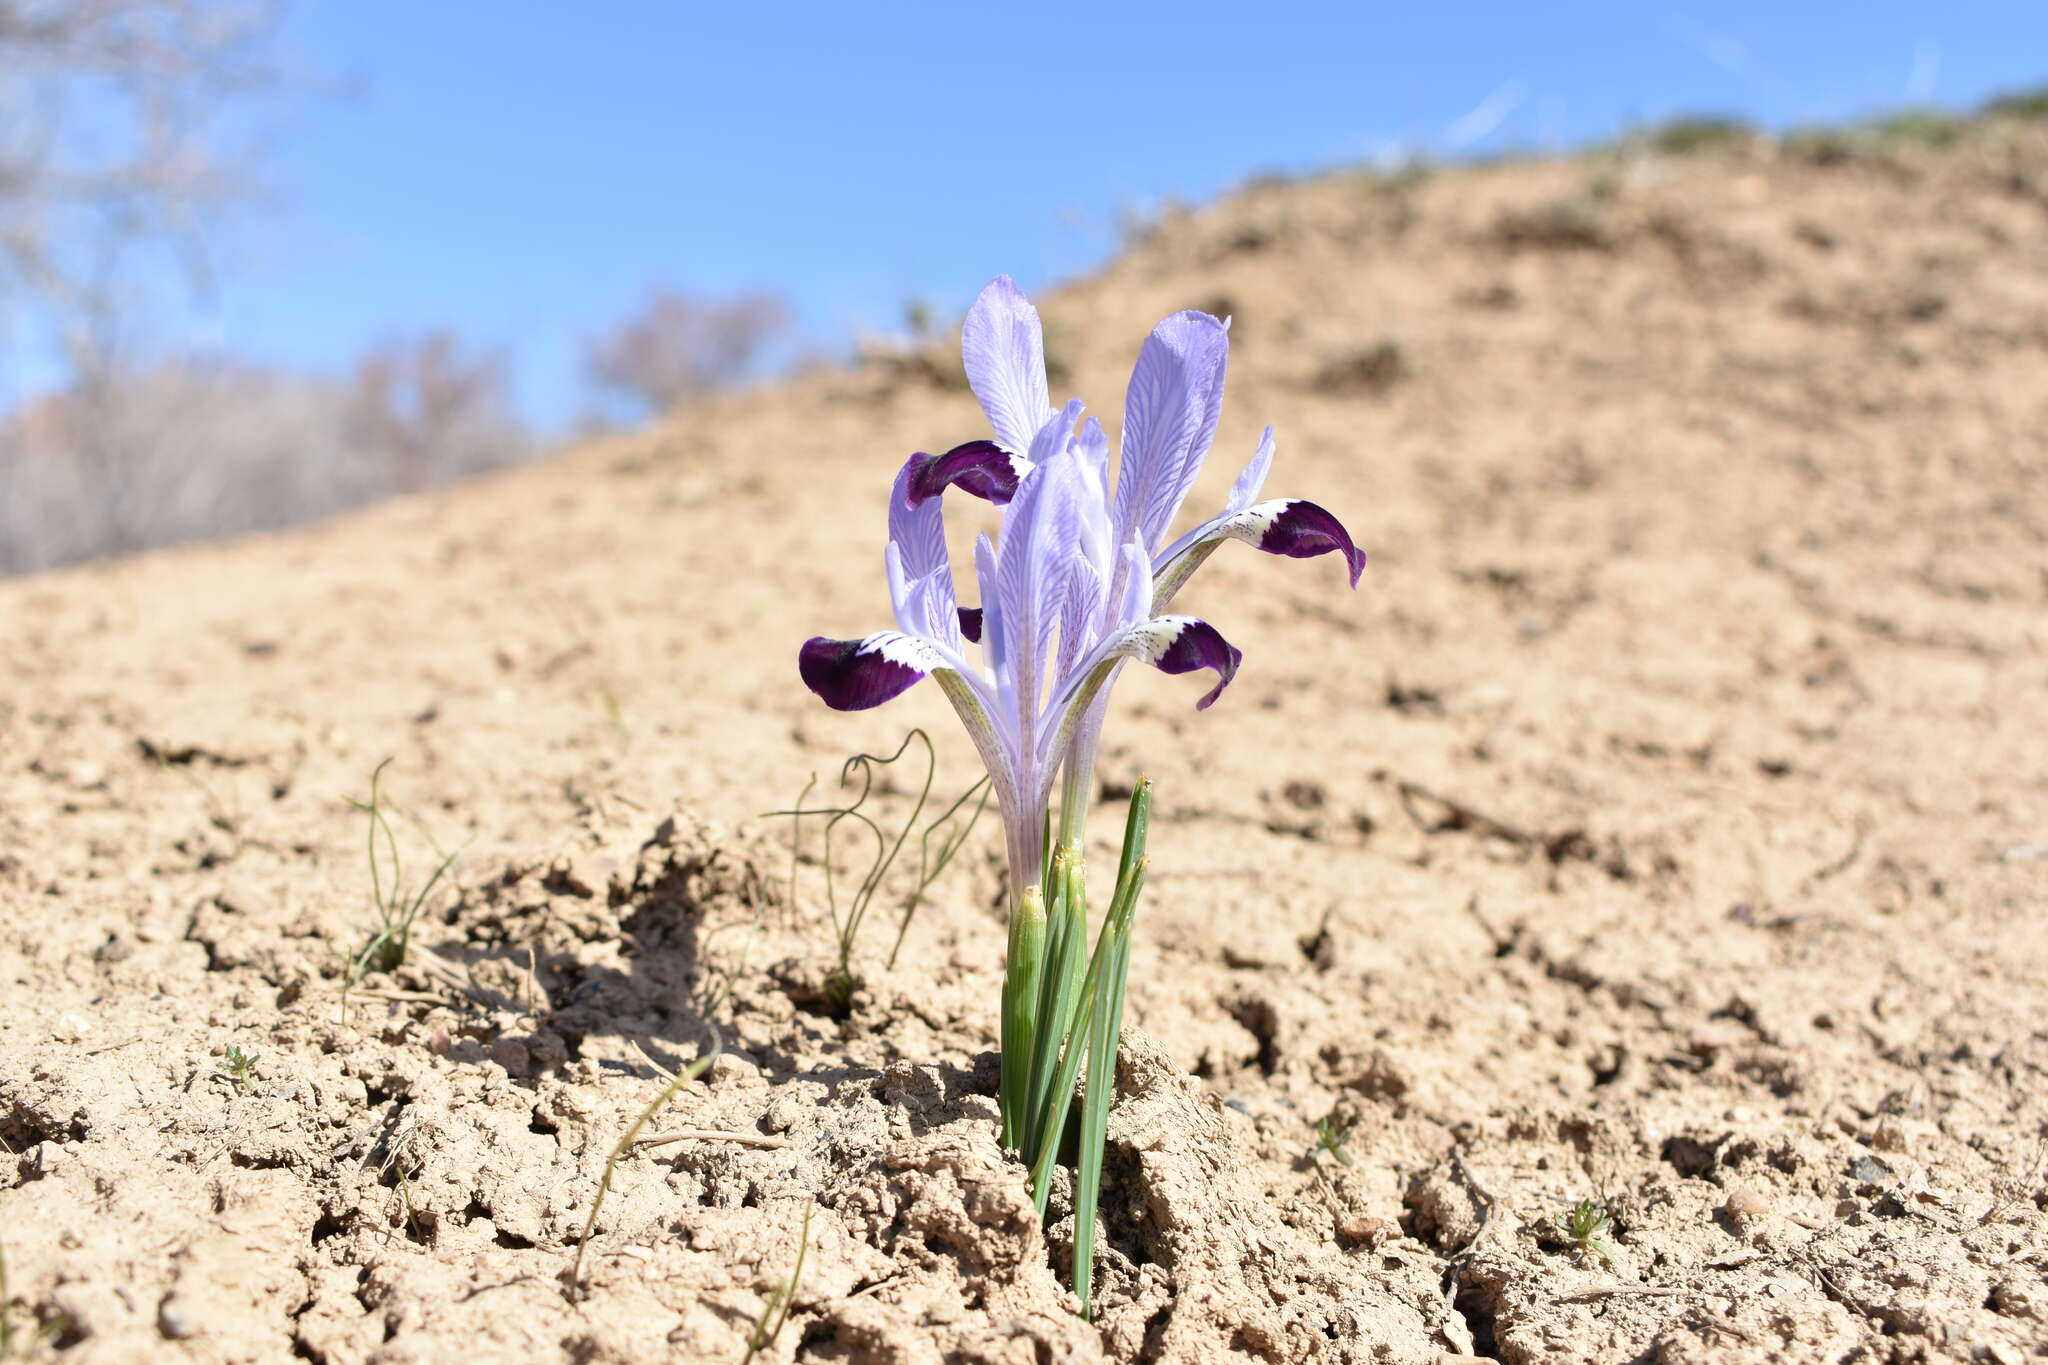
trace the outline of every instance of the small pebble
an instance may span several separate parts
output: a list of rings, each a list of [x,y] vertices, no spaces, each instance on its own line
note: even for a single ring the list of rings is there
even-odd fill
[[[500,1038],[492,1046],[491,1059],[504,1069],[509,1076],[524,1076],[529,1069],[530,1059],[527,1047],[517,1039]]]
[[[174,1340],[185,1340],[196,1334],[197,1327],[190,1308],[182,1295],[170,1294],[161,1302],[158,1314],[158,1325],[164,1337]]]
[[[1745,1226],[1768,1215],[1770,1205],[1761,1193],[1752,1187],[1742,1186],[1731,1191],[1723,1205],[1723,1211],[1740,1226]]]

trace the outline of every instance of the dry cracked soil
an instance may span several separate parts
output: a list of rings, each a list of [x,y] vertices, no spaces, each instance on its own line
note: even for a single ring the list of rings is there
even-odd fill
[[[1939,149],[1872,137],[1271,182],[1160,220],[1101,272],[1043,296],[1058,396],[1089,395],[1111,422],[1142,330],[1181,306],[1234,316],[1231,386],[1217,454],[1192,506],[1216,499],[1268,420],[1280,428],[1272,490],[1328,504],[1374,556],[1355,596],[1334,564],[1225,550],[1184,599],[1246,650],[1224,702],[1198,716],[1186,678],[1126,677],[1102,770],[1111,795],[1147,772],[1159,793],[1111,1126],[1098,1321],[1084,1324],[1063,1284],[1071,1215],[1042,1228],[994,1126],[993,1069],[1003,932],[991,829],[935,880],[890,965],[903,886],[892,880],[855,945],[859,989],[838,1003],[818,843],[793,859],[786,808],[813,773],[831,800],[841,757],[929,729],[948,800],[974,764],[935,690],[853,717],[824,711],[795,679],[795,644],[886,622],[879,544],[886,481],[904,456],[982,432],[944,342],[722,398],[526,470],[272,538],[188,549],[0,584],[0,1232],[8,1351],[27,1361],[738,1361],[803,1262],[763,1362],[2016,1362],[2048,1356],[2048,494],[2048,128],[1997,120]],[[451,853],[397,965],[354,971],[375,915],[362,800],[379,785],[408,895]],[[716,1039],[720,1049],[628,1146],[583,1245],[605,1161],[641,1110]],[[922,774],[893,769],[871,809],[905,819]],[[1608,1219],[1591,1240],[1567,1232],[1582,1200]]]

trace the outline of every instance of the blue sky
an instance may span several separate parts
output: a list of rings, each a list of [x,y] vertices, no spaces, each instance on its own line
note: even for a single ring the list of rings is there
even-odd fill
[[[951,310],[999,270],[1033,287],[1097,263],[1113,249],[1116,215],[1171,195],[1197,201],[1261,170],[1298,170],[1422,149],[1440,153],[1563,147],[1683,111],[1737,111],[1772,126],[1838,120],[1909,102],[1969,106],[1993,91],[2048,81],[2048,4],[1741,3],[1679,8],[1620,4],[1414,6],[1354,3],[930,5],[591,3],[299,0],[284,35],[295,58],[340,88],[295,114],[274,145],[275,203],[238,233],[239,263],[217,299],[180,324],[187,338],[291,365],[339,367],[376,334],[446,322],[513,353],[522,401],[537,421],[559,425],[580,409],[580,342],[624,313],[652,282],[711,292],[766,286],[793,298],[807,333],[826,345],[898,324],[906,298],[924,296]]]

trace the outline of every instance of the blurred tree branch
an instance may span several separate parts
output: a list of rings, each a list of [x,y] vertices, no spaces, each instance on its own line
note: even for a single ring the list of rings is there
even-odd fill
[[[90,386],[121,361],[152,291],[150,253],[182,274],[188,287],[203,293],[212,285],[215,243],[209,239],[222,211],[255,192],[253,130],[238,125],[261,99],[281,93],[287,82],[273,51],[279,8],[266,0],[0,0],[0,308],[43,319],[77,382]]]

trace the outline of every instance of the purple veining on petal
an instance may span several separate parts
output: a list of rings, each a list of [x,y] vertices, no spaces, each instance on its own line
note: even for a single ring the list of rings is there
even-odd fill
[[[1262,551],[1294,558],[1308,558],[1335,551],[1343,554],[1349,567],[1350,586],[1355,589],[1368,559],[1366,553],[1355,545],[1345,528],[1332,514],[1319,505],[1303,500],[1286,500],[1269,522],[1256,544]]]
[[[1036,310],[1008,276],[999,276],[983,289],[968,312],[962,328],[962,356],[965,373],[998,439],[1013,450],[1023,451],[1051,412],[1044,362],[1042,328]]]
[[[1116,534],[1120,540],[1137,533],[1149,549],[1157,548],[1191,486],[1211,445],[1220,412],[1228,349],[1225,326],[1207,314],[1189,311],[1168,317],[1155,328],[1142,347],[1127,389],[1120,463],[1115,499]]]
[[[998,506],[1009,503],[1030,463],[994,442],[986,439],[967,442],[937,456],[920,452],[911,458],[915,467],[904,491],[905,506],[914,509],[953,486]]]
[[[972,643],[979,643],[982,635],[983,619],[982,609],[978,607],[957,607],[957,612],[960,630],[965,639]]]
[[[799,672],[805,684],[831,708],[848,712],[869,709],[889,701],[923,678],[928,671],[904,657],[916,651],[891,647],[898,642],[911,643],[903,636],[884,632],[857,640],[834,640],[816,636],[804,643],[799,652]]]
[[[1242,652],[1230,645],[1213,626],[1198,618],[1170,615],[1155,618],[1136,629],[1141,656],[1162,672],[1180,674],[1205,669],[1217,671],[1220,681],[1196,704],[1199,711],[1213,704],[1234,677],[1242,658]]]

